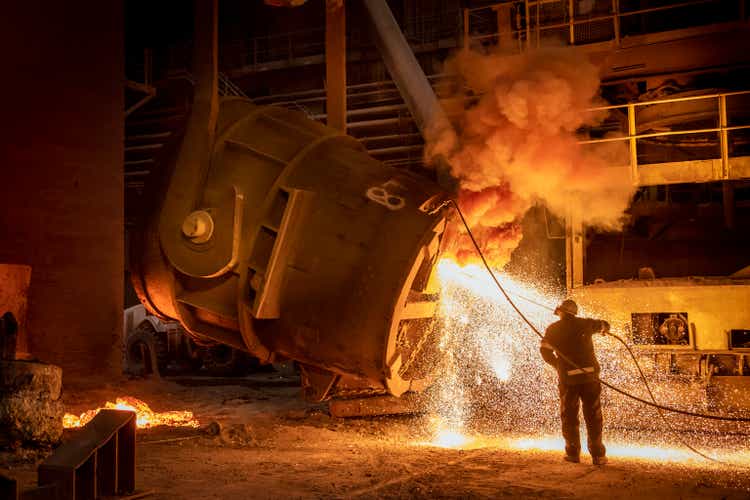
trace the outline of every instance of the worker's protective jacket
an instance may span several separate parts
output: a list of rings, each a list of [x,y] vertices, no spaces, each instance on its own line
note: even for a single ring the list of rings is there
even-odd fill
[[[583,384],[597,381],[599,377],[600,367],[595,355],[592,338],[593,334],[602,331],[607,331],[609,326],[606,321],[565,315],[558,321],[549,326],[541,343],[540,350],[543,359],[557,369],[560,382],[567,385]],[[563,360],[560,354],[574,362],[575,366]]]

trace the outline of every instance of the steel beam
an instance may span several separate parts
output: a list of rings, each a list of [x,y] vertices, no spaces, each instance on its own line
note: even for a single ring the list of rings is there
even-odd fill
[[[345,11],[344,2],[332,0],[328,0],[326,6],[326,103],[327,125],[346,133],[346,111],[347,107],[346,96],[346,38]]]
[[[584,264],[585,254],[584,250],[585,246],[585,229],[580,215],[571,211],[566,218],[566,285],[569,290],[583,285],[584,277]]]
[[[329,410],[332,416],[339,418],[360,417],[382,415],[414,414],[425,411],[424,401],[415,394],[411,393],[398,398],[391,396],[377,396],[373,397],[342,400],[334,400],[329,403]]]
[[[726,228],[731,230],[735,229],[735,203],[734,188],[731,181],[724,181],[722,184],[722,199],[724,216],[725,226]]]
[[[95,499],[104,496],[132,493],[135,488],[135,443],[136,421],[135,412],[108,409],[104,409],[69,441],[60,446],[38,468],[38,485],[42,487],[54,485],[57,490],[57,496],[60,500]]]
[[[428,140],[452,128],[430,84],[411,49],[385,0],[363,0],[363,4],[375,28],[375,41],[390,75],[398,88],[422,135]]]

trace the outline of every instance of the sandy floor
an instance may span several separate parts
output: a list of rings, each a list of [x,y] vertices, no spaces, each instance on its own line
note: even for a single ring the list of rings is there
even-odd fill
[[[707,498],[750,499],[750,473],[733,471],[697,461],[688,463],[612,457],[610,466],[594,467],[585,455],[583,464],[563,463],[560,451],[514,450],[506,437],[483,437],[467,449],[446,449],[424,444],[430,439],[431,425],[427,417],[413,417],[340,420],[329,417],[323,407],[305,404],[289,381],[268,376],[259,381],[244,381],[245,385],[215,386],[185,386],[174,383],[134,381],[65,393],[69,411],[81,412],[117,395],[132,395],[147,402],[157,411],[191,409],[203,425],[218,422],[222,431],[213,436],[200,429],[159,428],[139,430],[137,450],[137,488],[155,492],[150,498],[166,499],[251,498],[462,498],[530,497],[567,498]],[[45,455],[25,452],[0,456],[0,471],[18,478],[25,486],[34,484],[35,466]],[[747,436],[737,437],[738,443],[747,445]]]

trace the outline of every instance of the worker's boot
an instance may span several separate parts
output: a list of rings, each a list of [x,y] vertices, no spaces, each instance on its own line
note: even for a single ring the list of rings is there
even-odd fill
[[[564,456],[564,460],[569,462],[576,463],[580,463],[580,457],[579,455],[575,455],[567,454]]]
[[[605,465],[609,462],[606,456],[597,456],[599,457],[594,456],[593,458],[592,456],[592,464],[600,466]]]

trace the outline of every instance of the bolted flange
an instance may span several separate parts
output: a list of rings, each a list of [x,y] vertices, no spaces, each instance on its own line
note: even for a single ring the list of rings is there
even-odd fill
[[[204,210],[197,210],[188,215],[184,220],[182,224],[182,234],[186,237],[193,243],[198,244],[206,243],[211,239],[214,229],[214,223],[210,214]]]

